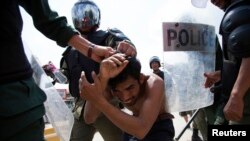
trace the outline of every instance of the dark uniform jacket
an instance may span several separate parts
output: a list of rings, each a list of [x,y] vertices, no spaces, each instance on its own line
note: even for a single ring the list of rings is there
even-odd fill
[[[33,72],[25,54],[21,36],[23,24],[19,6],[23,7],[32,17],[33,19],[34,26],[47,37],[56,41],[59,46],[66,46],[69,40],[74,35],[79,33],[68,25],[65,17],[58,17],[58,14],[50,9],[48,4],[48,0],[1,0],[0,16],[1,20],[0,25],[0,43],[1,41],[0,50],[0,67],[1,65],[0,74],[0,140],[6,140],[5,138],[14,134],[22,130],[28,125],[41,118],[45,112],[43,103],[46,99],[45,93],[37,86],[32,78],[32,74]]]

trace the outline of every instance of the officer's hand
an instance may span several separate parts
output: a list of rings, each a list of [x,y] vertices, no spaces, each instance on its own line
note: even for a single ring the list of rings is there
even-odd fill
[[[238,121],[242,118],[243,114],[244,102],[242,97],[239,97],[235,95],[231,94],[231,95],[228,101],[223,110],[225,117],[228,120]]]
[[[69,40],[68,45],[69,45],[75,48],[80,52],[93,60],[97,62],[101,62],[104,58],[108,57],[116,52],[115,51],[115,50],[110,47],[103,46],[97,45],[95,45],[91,43],[85,39],[80,35],[75,35]],[[88,44],[88,47],[86,47],[86,44]]]
[[[136,49],[135,47],[126,41],[123,41],[119,43],[117,49],[118,52],[123,53],[128,56],[131,56],[132,57],[136,55],[137,54]]]
[[[216,71],[214,72],[206,72],[204,73],[204,77],[206,77],[205,84],[204,83],[205,88],[209,88],[210,87],[221,80],[221,75],[220,71]]]
[[[95,45],[93,49],[92,47],[92,52],[90,56],[88,57],[92,57],[90,58],[97,62],[100,62],[104,59],[114,54],[115,52],[115,50],[113,48],[104,46],[96,45]]]

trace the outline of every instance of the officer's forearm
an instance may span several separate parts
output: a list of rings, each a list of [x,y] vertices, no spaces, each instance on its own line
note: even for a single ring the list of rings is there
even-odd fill
[[[79,51],[84,55],[87,56],[88,51],[90,47],[88,46],[91,44],[93,44],[84,38],[80,36],[82,35],[75,35],[69,40],[68,44],[73,47],[77,49]]]
[[[243,58],[242,61],[239,72],[237,79],[232,90],[232,95],[242,98],[244,97],[246,92],[250,87],[250,72],[249,74],[250,66],[250,57],[248,58]]]

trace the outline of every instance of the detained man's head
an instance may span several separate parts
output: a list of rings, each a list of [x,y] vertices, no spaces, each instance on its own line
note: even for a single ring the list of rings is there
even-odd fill
[[[143,82],[142,76],[141,73],[141,65],[139,60],[134,57],[130,58],[129,57],[129,62],[122,72],[117,76],[109,80],[108,84],[110,87],[113,95],[117,97],[122,103],[128,106],[130,106],[134,105],[139,95],[140,91],[141,85]]]

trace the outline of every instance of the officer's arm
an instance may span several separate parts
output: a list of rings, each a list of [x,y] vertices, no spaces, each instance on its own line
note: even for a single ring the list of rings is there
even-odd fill
[[[242,61],[239,72],[238,76],[233,88],[231,96],[236,96],[243,99],[244,95],[245,97],[246,92],[250,87],[250,72],[249,74],[250,66],[250,57],[246,58],[243,58]]]
[[[243,115],[244,103],[243,99],[246,94],[247,90],[249,90],[250,86],[250,75],[248,72],[248,71],[250,68],[250,57],[246,58],[243,58],[241,64],[238,76],[236,81],[231,92],[230,98],[229,99],[225,107],[224,108],[224,114],[227,120],[231,120],[238,121],[242,118]]]

